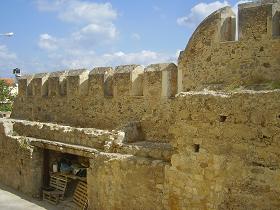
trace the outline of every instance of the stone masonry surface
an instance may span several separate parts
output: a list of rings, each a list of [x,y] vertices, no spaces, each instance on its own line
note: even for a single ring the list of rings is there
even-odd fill
[[[44,149],[87,157],[90,165],[87,174],[89,209],[98,210],[224,210],[232,209],[249,210],[280,210],[280,8],[280,2],[276,0],[265,0],[239,5],[238,25],[236,30],[236,16],[230,7],[225,7],[213,13],[200,24],[189,41],[188,45],[178,58],[178,66],[172,63],[155,64],[145,67],[138,65],[119,66],[114,69],[110,67],[99,67],[92,70],[82,69],[23,76],[19,81],[19,94],[16,99],[11,117],[0,120],[0,178],[1,182],[29,195],[39,197],[43,178]]]

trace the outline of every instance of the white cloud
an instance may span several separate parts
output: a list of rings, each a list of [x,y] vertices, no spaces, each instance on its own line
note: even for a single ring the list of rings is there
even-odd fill
[[[61,40],[68,40],[72,42],[74,38],[74,40],[87,40],[91,42],[95,41],[95,43],[106,43],[111,40],[115,40],[118,34],[118,31],[114,23],[118,15],[117,11],[114,9],[110,3],[97,3],[88,1],[74,0],[37,0],[37,8],[41,11],[55,12],[60,20],[66,22],[73,24],[78,25],[78,29],[70,35],[70,37],[61,38]]]
[[[102,64],[104,63],[100,55],[98,57],[92,48],[103,48],[109,44],[112,44],[117,38],[119,34],[114,22],[118,15],[117,12],[110,3],[96,3],[88,1],[74,0],[37,0],[37,6],[40,11],[44,11],[57,13],[57,17],[62,21],[74,24],[75,31],[64,37],[58,37],[46,33],[40,35],[38,42],[38,47],[47,53],[48,61],[45,65],[44,69],[65,68],[89,67],[95,64]]]
[[[74,0],[39,0],[37,5],[39,10],[57,13],[57,17],[62,21],[64,21],[74,25],[75,31],[64,37],[57,37],[47,33],[39,35],[38,46],[45,51],[48,58],[47,62],[43,62],[38,68],[51,70],[51,71],[64,69],[83,68],[92,68],[98,66],[113,66],[127,64],[136,64],[147,65],[152,63],[167,62],[176,62],[177,58],[176,53],[172,54],[166,54],[157,52],[150,50],[144,50],[136,52],[125,52],[113,50],[114,42],[118,37],[119,33],[114,22],[118,16],[117,12],[110,3],[96,3],[88,1]],[[131,39],[136,40],[141,40],[141,35],[135,32],[131,34]],[[95,50],[98,48],[103,50],[107,49],[110,53],[98,52]]]
[[[112,7],[111,3],[97,3],[88,1],[74,0],[37,0],[37,8],[41,11],[48,11],[57,12],[58,17],[63,21],[74,23],[81,23],[85,24],[92,23],[99,23],[110,22],[116,19],[118,15],[117,11]]]
[[[105,59],[108,64],[114,65],[129,64],[138,64],[147,65],[152,63],[171,62],[176,62],[176,54],[172,55],[168,55],[156,52],[149,50],[143,50],[139,52],[129,53],[125,53],[121,51],[109,54],[107,54],[103,55],[104,61]]]
[[[48,69],[53,71],[56,70],[66,69],[85,68],[91,69],[91,68],[99,66],[114,66],[128,64],[134,64],[147,65],[153,63],[173,62],[177,63],[177,56],[175,51],[174,54],[165,54],[149,50],[145,50],[137,52],[131,52],[127,53],[120,51],[113,52],[109,53],[99,54],[92,50],[86,51],[83,49],[68,48],[61,51],[49,52],[48,57],[48,61],[44,65],[44,69]]]
[[[13,60],[17,59],[17,55],[14,53],[10,52],[6,46],[4,45],[0,45],[0,62],[6,61]]]
[[[89,38],[97,41],[100,40],[113,40],[117,37],[118,33],[116,28],[114,24],[96,24],[92,23],[92,24],[87,25],[78,31],[74,33],[73,34],[73,38],[76,40],[84,40]]]
[[[222,1],[214,1],[216,2],[206,3],[200,3],[196,5],[191,9],[190,13],[186,16],[181,17],[177,19],[177,24],[181,26],[184,26],[193,27],[200,23],[201,21],[213,12],[223,7],[228,6],[229,6],[229,3],[226,1],[220,2]]]
[[[57,49],[58,48],[57,44],[57,39],[48,34],[41,34],[39,40],[38,45],[41,49],[48,50],[52,51]]]
[[[216,1],[209,3],[205,3],[203,2],[198,4],[193,7],[188,15],[180,17],[177,20],[177,24],[181,26],[185,26],[192,27],[197,26],[202,20],[215,11],[221,8],[226,6],[230,6],[229,2],[225,0],[223,1]],[[232,7],[233,11],[237,14],[238,10],[238,5],[243,3],[252,2],[252,0],[243,0],[239,1]]]
[[[66,8],[62,9],[59,15],[59,18],[64,21],[70,22],[74,22],[97,23],[111,22],[111,21],[116,19],[117,17],[117,12],[115,11],[110,3],[105,3],[83,2],[75,0],[71,0],[73,1],[68,2]]]
[[[17,67],[18,62],[18,58],[16,54],[12,52],[4,45],[0,45],[0,77],[11,77],[12,75],[12,69]]]

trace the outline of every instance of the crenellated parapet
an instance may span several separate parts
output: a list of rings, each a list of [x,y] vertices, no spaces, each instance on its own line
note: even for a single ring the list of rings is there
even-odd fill
[[[269,39],[272,37],[276,37],[280,35],[280,22],[279,24],[280,19],[279,15],[280,11],[280,0],[263,0],[261,1],[247,3],[239,5],[239,12],[238,16],[239,22],[239,36],[240,40],[245,39]]]
[[[273,4],[271,3],[275,1],[266,1],[267,3],[266,4],[264,0],[263,2],[251,3],[246,3],[239,6],[239,16],[238,14],[239,22],[239,36],[240,40],[249,39],[253,39],[268,38],[273,35],[272,34],[272,10]]]
[[[114,69],[110,67],[97,67],[90,71],[85,69],[47,73],[43,73],[21,77],[19,81],[20,97],[57,97],[66,96],[69,98],[73,98],[81,96],[101,98],[111,97],[115,98],[139,96],[139,97],[154,98],[169,98],[174,97],[177,92],[177,66],[172,63],[165,64],[154,64],[145,68],[139,65],[130,65],[118,66]]]
[[[118,66],[114,69],[110,67],[98,67],[91,70],[83,69],[46,73],[24,76],[19,79],[19,87],[20,93],[14,104],[14,109],[12,113],[12,118],[19,119],[33,120],[44,122],[53,122],[86,127],[92,127],[102,129],[114,129],[119,126],[124,126],[131,122],[138,122],[142,121],[141,125],[146,139],[153,141],[161,141],[166,142],[170,137],[162,131],[159,132],[153,128],[152,124],[164,129],[166,124],[170,110],[165,110],[162,117],[167,119],[161,122],[152,118],[159,106],[163,107],[167,104],[173,102],[174,98],[177,93],[177,66],[172,63],[166,63],[162,64],[153,64],[145,68],[139,65],[128,65]]]
[[[81,69],[77,70],[69,71],[67,77],[67,96],[70,97],[75,97],[79,95],[86,95],[88,90],[88,79],[89,71],[85,69]]]
[[[28,77],[31,78],[32,78],[27,87],[27,96],[44,96],[46,95],[48,91],[47,86],[47,79],[49,75],[48,73],[39,73],[41,74],[36,74],[33,76]],[[26,83],[28,83],[27,81]]]
[[[66,71],[62,71],[60,72],[53,72],[49,74],[48,83],[47,85],[48,89],[48,94],[46,95],[51,96],[66,95],[67,88],[67,84],[66,79],[68,72]]]
[[[22,77],[21,77],[18,82],[19,87],[18,91],[18,95],[22,97],[27,96],[27,87],[29,86],[31,79],[32,81],[33,75],[26,75]]]
[[[88,83],[89,87],[89,95],[93,95],[94,97],[98,97],[109,96],[109,97],[113,95],[113,81],[112,77],[113,73],[113,68],[109,67],[96,67],[98,68],[94,68],[89,74],[89,79]]]
[[[174,119],[173,112],[171,105],[179,99],[174,97],[178,92],[200,91],[205,89],[220,90],[231,92],[241,86],[245,89],[262,89],[263,85],[272,83],[275,85],[271,89],[279,89],[280,81],[280,32],[280,19],[278,15],[280,10],[280,1],[273,0],[239,5],[239,19],[230,7],[223,8],[213,13],[200,24],[189,41],[185,50],[180,53],[178,67],[173,63],[152,64],[146,67],[139,65],[122,65],[115,68],[107,67],[98,67],[90,70],[82,69],[31,75],[22,77],[19,81],[19,96],[14,104],[13,118],[63,123],[77,126],[92,127],[103,129],[112,129],[131,122],[140,122],[145,138],[149,140],[159,140],[164,142],[173,137],[166,133],[166,123],[174,123],[168,119]],[[237,28],[239,36],[237,38]]]
[[[114,86],[113,92],[115,97],[128,96],[143,96],[143,83],[144,67],[137,65],[125,65],[121,66],[117,66],[115,70],[113,82]]]
[[[280,0],[264,0],[253,3],[247,3],[239,5],[238,19],[230,7],[225,7],[213,13],[204,20],[197,28],[190,39],[186,48],[179,58],[178,67],[178,83],[179,91],[200,90],[205,88],[216,89],[233,89],[237,87],[244,86],[249,88],[260,84],[280,81],[280,75],[279,71],[280,65]]]
[[[174,97],[177,92],[177,67],[175,64],[171,63],[172,64],[168,63],[164,64],[153,64],[149,66],[145,69],[144,80],[144,95],[148,97],[156,97],[169,98]]]

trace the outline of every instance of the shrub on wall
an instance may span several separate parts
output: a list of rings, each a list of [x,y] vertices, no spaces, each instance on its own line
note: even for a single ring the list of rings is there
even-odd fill
[[[12,109],[12,103],[15,97],[13,96],[11,92],[11,88],[4,82],[6,81],[0,80],[0,111],[11,111]]]

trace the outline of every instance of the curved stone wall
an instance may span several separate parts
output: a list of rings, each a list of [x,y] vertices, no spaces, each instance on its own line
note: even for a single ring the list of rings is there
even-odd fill
[[[279,83],[280,79],[280,33],[277,33],[280,24],[279,20],[280,2],[274,0],[270,1],[263,1],[256,3],[241,4],[239,7],[238,22],[238,40],[235,42],[235,22],[236,18],[232,10],[228,7],[223,8],[215,12],[205,19],[198,27],[191,38],[185,50],[181,54],[178,65],[179,77],[178,83],[179,91],[200,90],[205,88],[214,89],[227,89],[231,90],[240,86],[244,86],[248,88],[261,84],[270,83]]]

